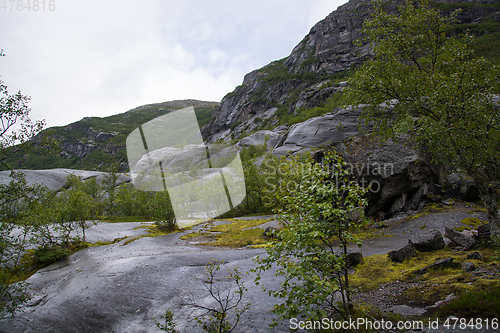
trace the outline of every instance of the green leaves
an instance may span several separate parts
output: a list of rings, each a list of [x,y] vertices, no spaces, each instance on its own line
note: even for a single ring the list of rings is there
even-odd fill
[[[353,233],[363,225],[363,208],[366,203],[364,196],[366,190],[351,182],[343,165],[342,158],[334,153],[328,153],[321,163],[317,163],[309,156],[302,160],[297,157],[280,161],[281,181],[276,184],[275,192],[269,193],[277,203],[276,213],[280,214],[279,219],[284,226],[278,237],[281,241],[272,242],[271,246],[266,248],[267,256],[258,258],[257,272],[268,270],[275,265],[279,268],[276,274],[284,277],[280,290],[269,290],[270,294],[278,298],[284,298],[285,302],[275,306],[274,312],[282,319],[287,319],[304,313],[313,319],[331,315],[335,312],[344,316],[349,316],[350,292],[346,271],[345,256],[349,242],[360,242]],[[335,300],[336,293],[341,293],[345,302],[338,307]],[[258,273],[256,281],[261,279]]]
[[[385,138],[396,138],[403,128],[411,132],[413,140],[419,145],[424,145],[431,154],[435,163],[447,165],[449,169],[466,173],[474,179],[485,202],[496,202],[497,191],[500,187],[500,107],[497,102],[500,91],[500,67],[493,65],[483,58],[475,57],[473,51],[474,37],[467,33],[459,36],[447,35],[458,12],[447,18],[428,6],[426,0],[417,2],[407,1],[406,5],[398,7],[398,13],[388,14],[379,5],[372,19],[365,22],[363,31],[367,41],[374,44],[375,57],[363,65],[354,75],[345,91],[347,103],[352,105],[367,104],[363,117],[365,121],[375,122],[375,130]],[[498,206],[494,204],[489,209],[490,221],[499,226]],[[391,101],[389,108],[386,101]]]

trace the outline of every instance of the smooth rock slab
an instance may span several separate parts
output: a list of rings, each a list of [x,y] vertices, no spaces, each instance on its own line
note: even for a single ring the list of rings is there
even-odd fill
[[[202,331],[194,322],[194,318],[189,316],[192,310],[180,305],[191,297],[205,306],[214,306],[214,300],[208,296],[202,282],[206,264],[212,257],[227,262],[221,270],[238,266],[248,291],[243,299],[251,303],[251,311],[243,315],[238,331],[245,332],[269,332],[268,326],[275,317],[270,311],[276,300],[253,283],[254,275],[244,273],[254,267],[253,258],[258,254],[262,254],[262,249],[226,251],[210,251],[192,246],[172,245],[178,239],[176,234],[152,238],[143,238],[126,245],[122,243],[105,246],[88,248],[70,256],[68,260],[44,268],[28,279],[32,289],[37,295],[36,302],[15,317],[0,320],[0,332],[10,333],[25,332],[155,332],[155,324],[151,317],[161,318],[167,308],[172,308],[179,331],[196,332]],[[274,272],[265,273],[261,284],[276,289],[280,281],[273,276]],[[285,327],[278,327],[277,331],[285,331]]]
[[[37,183],[42,184],[53,190],[58,190],[65,185],[67,176],[71,174],[81,177],[84,180],[94,177],[99,181],[100,181],[108,174],[104,172],[92,171],[78,170],[58,168],[59,169],[35,170],[27,170],[23,169],[15,170],[24,173],[26,181],[30,185]],[[0,171],[0,184],[8,184],[11,180],[10,171]],[[131,178],[126,174],[120,174],[120,175],[117,181],[117,185],[124,182],[130,182]]]

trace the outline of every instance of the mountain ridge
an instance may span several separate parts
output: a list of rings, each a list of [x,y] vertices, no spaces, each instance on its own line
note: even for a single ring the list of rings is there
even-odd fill
[[[323,114],[332,111],[334,107],[342,106],[341,96],[336,96],[342,89],[342,79],[348,78],[351,72],[361,65],[368,58],[373,55],[371,45],[365,44],[357,45],[357,41],[363,37],[361,32],[363,21],[370,17],[374,0],[350,0],[313,26],[309,32],[287,57],[270,63],[245,75],[242,85],[224,97],[219,106],[215,109],[213,120],[202,129],[203,134],[210,141],[229,141],[247,136],[258,130],[269,130],[279,125],[294,123],[304,113],[313,108],[329,105],[329,110],[323,110]],[[477,53],[498,62],[500,46],[500,2],[493,0],[474,0],[464,3],[459,0],[430,1],[430,5],[442,11],[446,15],[459,8],[463,11],[457,16],[458,22],[455,33],[463,32],[466,28],[476,35]],[[384,2],[385,9],[391,12],[396,11],[397,6],[406,2],[401,0]],[[272,111],[273,115],[256,124],[252,120],[255,116],[262,118],[262,114]],[[310,112],[313,117],[321,112]]]
[[[152,119],[170,112],[187,107],[193,106],[200,126],[207,122],[213,110],[219,103],[189,99],[148,104],[140,106],[119,114],[105,117],[85,117],[80,120],[65,126],[51,127],[41,132],[34,140],[38,141],[42,136],[48,136],[59,142],[57,151],[51,154],[37,147],[28,153],[20,153],[12,155],[8,161],[11,167],[17,169],[40,169],[63,168],[87,170],[106,171],[114,162],[119,164],[120,171],[126,171],[128,167],[125,145],[126,137],[138,126]]]
[[[61,141],[60,158],[37,150],[24,155],[20,154],[13,156],[10,160],[12,167],[22,169],[72,168],[104,171],[114,162],[121,162],[121,171],[126,171],[125,138],[135,127],[167,112],[194,105],[204,140],[208,142],[222,141],[243,146],[264,143],[265,135],[271,136],[271,140],[279,155],[297,151],[297,139],[287,138],[287,134],[295,128],[295,124],[303,122],[313,117],[335,114],[343,104],[341,92],[352,72],[373,54],[369,45],[357,45],[355,41],[360,40],[362,24],[371,14],[373,0],[351,0],[314,25],[306,36],[294,47],[289,56],[252,71],[244,76],[242,84],[224,96],[221,102],[205,102],[194,100],[173,101],[140,106],[123,113],[103,118],[95,117],[86,117],[79,121],[66,126],[47,129],[42,135],[50,134]],[[500,46],[500,2],[493,0],[474,0],[464,3],[459,0],[442,0],[428,2],[446,14],[458,8],[463,10],[458,16],[459,23],[454,34],[469,29],[477,36],[477,53],[498,62]],[[393,12],[402,0],[385,2],[385,9]],[[339,118],[337,126],[345,122]],[[254,141],[250,136],[261,137]],[[302,147],[310,147],[307,143]]]

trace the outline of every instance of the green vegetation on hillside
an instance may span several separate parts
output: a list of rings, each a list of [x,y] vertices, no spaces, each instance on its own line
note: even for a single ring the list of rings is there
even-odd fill
[[[363,30],[367,41],[375,44],[373,59],[364,63],[350,80],[346,91],[347,103],[351,105],[366,104],[363,115],[365,122],[374,122],[378,133],[387,138],[396,138],[394,125],[412,118],[413,122],[411,128],[412,140],[418,144],[424,144],[433,161],[451,169],[463,172],[473,179],[487,210],[492,234],[500,238],[500,222],[497,199],[500,181],[500,110],[494,96],[500,93],[500,68],[484,58],[474,54],[474,36],[468,33],[456,36],[447,34],[452,27],[450,18],[431,8],[423,0],[417,5],[410,1],[398,8],[399,14],[389,14],[378,6],[372,20],[365,21]],[[391,105],[391,112],[382,112],[380,105],[390,100],[398,102]]]
[[[474,47],[477,56],[484,57],[494,63],[500,63],[500,22],[494,19],[495,13],[483,17],[479,22],[455,24],[448,30],[457,33],[464,33],[468,31],[475,36]],[[455,2],[448,3],[429,1],[430,6],[448,14],[455,10],[460,10],[465,14],[473,10],[484,8],[500,10],[500,2],[488,3],[471,3],[465,2],[453,3]]]
[[[148,105],[137,108],[124,113],[103,118],[95,117],[88,117],[67,126],[53,127],[42,132],[39,136],[54,138],[59,149],[53,149],[51,153],[42,147],[35,148],[28,153],[20,151],[8,157],[8,161],[14,169],[40,169],[63,168],[104,171],[112,164],[116,162],[127,162],[125,145],[127,136],[138,126],[164,114],[180,109],[190,104],[194,105],[195,112],[200,128],[210,121],[213,110],[219,103],[211,102],[202,102],[194,101],[168,102]],[[68,145],[91,145],[90,152],[81,158],[73,154],[61,156],[61,152],[68,149]],[[90,127],[93,132],[109,133],[115,135],[104,140],[93,139],[89,137]],[[5,166],[0,166],[0,170],[6,170]]]

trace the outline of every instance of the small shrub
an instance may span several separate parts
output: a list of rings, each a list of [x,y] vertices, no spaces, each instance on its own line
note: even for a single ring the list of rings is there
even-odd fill
[[[60,247],[49,248],[51,247],[41,247],[35,250],[34,255],[35,263],[40,266],[44,267],[56,262],[65,259],[72,253],[68,250]]]
[[[212,307],[203,306],[198,304],[193,300],[186,305],[207,311],[202,315],[196,318],[196,322],[203,328],[205,332],[214,333],[222,333],[231,332],[235,329],[239,322],[242,314],[249,309],[250,303],[240,306],[244,294],[247,290],[243,282],[238,267],[228,270],[226,276],[219,272],[224,261],[218,262],[212,258],[206,266],[204,285],[210,296],[216,301],[216,306]],[[233,323],[227,318],[230,314],[234,315]]]
[[[156,324],[156,327],[160,329],[161,330],[171,333],[176,333],[180,332],[175,329],[176,325],[177,326],[175,322],[173,320],[173,316],[174,316],[170,309],[167,309],[164,316],[161,317],[165,319],[165,324],[161,324],[160,322],[156,321],[156,318],[152,317]]]
[[[452,315],[461,318],[481,317],[482,318],[496,318],[500,317],[500,289],[487,289],[489,290],[471,291],[467,291],[457,298],[450,301],[441,306],[437,311],[436,316],[441,317],[446,317]]]

